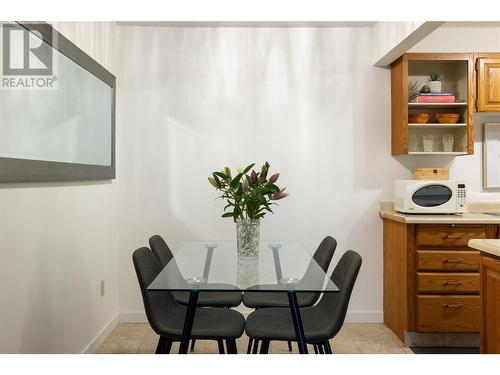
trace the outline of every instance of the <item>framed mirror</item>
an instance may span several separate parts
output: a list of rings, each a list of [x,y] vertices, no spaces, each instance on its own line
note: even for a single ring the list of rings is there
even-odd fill
[[[486,123],[484,126],[483,153],[483,174],[484,190],[500,190],[500,123]]]
[[[8,22],[1,24],[0,50],[1,54],[0,117],[0,182],[34,182],[57,181],[97,180],[115,178],[115,76],[53,28],[48,23],[20,23]]]

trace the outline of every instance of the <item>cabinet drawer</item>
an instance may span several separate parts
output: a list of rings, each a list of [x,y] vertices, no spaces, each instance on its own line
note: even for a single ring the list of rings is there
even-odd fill
[[[480,259],[479,252],[475,251],[425,251],[419,250],[417,253],[417,264],[418,270],[445,271],[479,271],[479,265]]]
[[[443,224],[434,224],[430,225],[425,224],[417,226],[417,246],[426,246],[467,247],[469,240],[475,238],[481,239],[486,238],[485,227],[484,225],[465,225]]]
[[[417,331],[422,332],[478,332],[480,325],[480,296],[417,296]]]
[[[479,293],[479,283],[480,285],[479,273],[426,273],[421,272],[417,273],[418,287],[418,292],[429,293]]]

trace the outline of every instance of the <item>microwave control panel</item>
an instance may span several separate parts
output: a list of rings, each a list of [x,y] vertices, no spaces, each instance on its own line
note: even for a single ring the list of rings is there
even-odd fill
[[[465,212],[466,208],[466,187],[465,183],[458,183],[457,186],[457,212]]]

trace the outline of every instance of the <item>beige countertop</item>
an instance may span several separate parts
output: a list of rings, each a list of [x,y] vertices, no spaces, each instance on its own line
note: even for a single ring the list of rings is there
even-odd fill
[[[500,239],[471,239],[473,240],[469,240],[468,246],[475,249],[479,250],[482,252],[490,254],[495,256],[500,257]]]
[[[394,206],[392,201],[380,201],[380,216],[383,218],[403,223],[412,224],[422,224],[426,223],[433,224],[500,224],[500,217],[477,211],[460,214],[435,214],[431,215],[425,214],[403,214],[395,211]],[[468,209],[481,209],[485,212],[498,212],[496,204],[492,205],[491,204],[487,205],[478,206],[476,202],[468,203]]]
[[[495,216],[482,213],[471,213],[467,212],[462,214],[441,214],[443,215],[436,214],[432,215],[418,214],[404,214],[391,210],[380,210],[380,216],[387,219],[409,224],[424,224],[422,223],[436,224],[500,224],[500,216]]]

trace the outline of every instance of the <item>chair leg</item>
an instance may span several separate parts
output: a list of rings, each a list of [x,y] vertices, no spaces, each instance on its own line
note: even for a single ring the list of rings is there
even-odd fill
[[[269,350],[269,348],[270,340],[262,340],[261,348],[260,350],[260,354],[268,354]]]
[[[247,354],[250,354],[252,350],[253,339],[251,338],[249,338],[247,349]]]
[[[317,344],[313,344],[313,346],[315,354],[318,354],[318,349]]]
[[[328,340],[326,342],[325,340],[326,353],[328,354],[332,354],[332,351],[331,346]]]
[[[194,351],[196,340],[193,339],[191,342],[190,352],[191,350],[191,352]]]
[[[156,349],[155,354],[169,354],[171,349],[172,343],[173,342],[165,337],[160,336]]]
[[[321,342],[320,344],[319,342],[318,347],[319,354],[324,354],[323,344]]]
[[[292,344],[290,340],[287,341],[288,349],[291,353],[292,349]]]
[[[220,340],[217,340],[218,346],[219,354],[225,354],[224,343],[222,339],[218,339]]]
[[[227,345],[227,350],[228,354],[239,354],[237,353],[237,349],[236,340],[234,339],[228,339],[227,341],[226,339]]]
[[[258,350],[259,340],[255,339],[253,345],[252,354],[257,354]]]

